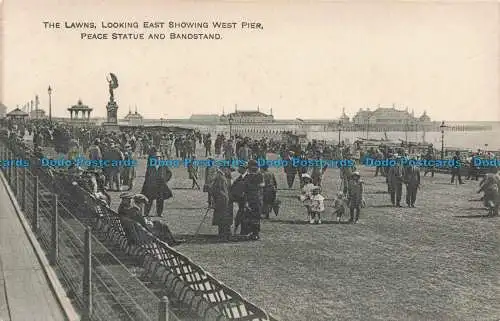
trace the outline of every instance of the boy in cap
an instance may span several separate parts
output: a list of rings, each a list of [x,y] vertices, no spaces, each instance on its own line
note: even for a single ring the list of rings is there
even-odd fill
[[[352,175],[352,179],[349,185],[348,194],[349,206],[350,212],[350,216],[349,223],[357,223],[359,219],[360,214],[360,210],[362,206],[363,200],[363,186],[364,182],[360,178],[360,173],[356,170]]]
[[[347,204],[343,193],[342,192],[338,192],[337,194],[337,198],[335,199],[334,206],[334,210],[333,214],[336,214],[337,222],[340,222],[341,218],[346,211]]]

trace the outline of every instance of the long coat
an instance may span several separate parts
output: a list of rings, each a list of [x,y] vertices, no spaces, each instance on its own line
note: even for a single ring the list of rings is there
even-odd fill
[[[230,202],[230,197],[229,192],[230,186],[228,180],[225,175],[222,171],[218,170],[215,176],[213,183],[211,187],[211,193],[213,197],[215,207],[213,216],[212,225],[216,225],[221,226],[226,225],[231,227],[233,219],[232,212],[232,202]]]
[[[141,194],[145,195],[149,200],[156,200],[161,199],[165,200],[170,198],[174,195],[166,183],[172,178],[172,173],[168,167],[162,166],[158,168],[154,167],[148,166],[146,171],[144,184],[142,189]]]

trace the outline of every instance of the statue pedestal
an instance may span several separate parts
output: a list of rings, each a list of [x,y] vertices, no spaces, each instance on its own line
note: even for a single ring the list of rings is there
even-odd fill
[[[106,132],[120,132],[120,128],[118,124],[115,123],[105,122],[101,124],[103,125],[102,126]]]
[[[118,123],[117,116],[118,105],[117,104],[114,100],[110,100],[107,104],[106,108],[107,110],[107,123],[113,124],[117,124]]]

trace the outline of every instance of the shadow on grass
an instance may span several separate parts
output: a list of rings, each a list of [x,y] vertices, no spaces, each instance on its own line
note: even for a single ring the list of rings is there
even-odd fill
[[[184,244],[208,244],[225,243],[244,242],[249,241],[248,236],[236,235],[232,235],[229,240],[220,239],[218,235],[214,234],[199,234],[195,235],[191,234],[179,234],[175,235],[175,239],[182,239]]]
[[[494,217],[487,214],[481,214],[479,215],[468,215],[458,216],[454,216],[452,217],[459,218],[487,218]]]
[[[365,192],[365,194],[387,194],[390,192],[384,191],[374,191],[370,192]]]
[[[373,205],[369,207],[376,208],[394,208],[394,206],[389,204],[384,204],[380,205]]]
[[[269,219],[271,220],[266,220],[267,222],[272,223],[287,224],[306,225],[317,225],[315,224],[310,224],[309,221],[301,220],[283,220]],[[322,224],[318,224],[321,225],[331,225],[336,224],[334,225],[345,224],[351,224],[347,221],[343,221],[339,222],[335,221],[328,221],[322,220]]]
[[[197,191],[201,191],[200,189],[196,189],[189,187],[171,187],[172,190],[188,190]]]

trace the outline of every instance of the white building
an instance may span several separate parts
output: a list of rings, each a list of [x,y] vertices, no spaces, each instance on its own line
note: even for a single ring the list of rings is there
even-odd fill
[[[266,114],[260,111],[260,109],[254,110],[239,110],[238,111],[236,107],[234,112],[227,115],[220,116],[220,121],[225,123],[230,121],[231,123],[236,124],[260,123],[270,123],[274,122],[274,117],[272,114],[272,108],[270,114]]]
[[[413,110],[410,114],[407,107],[405,110],[397,110],[394,105],[388,108],[379,107],[373,111],[369,109],[360,109],[357,114],[353,118],[353,123],[357,125],[378,125],[382,126],[401,125],[412,125],[424,123],[430,123],[431,121],[429,117],[426,112],[419,118],[415,117]]]

